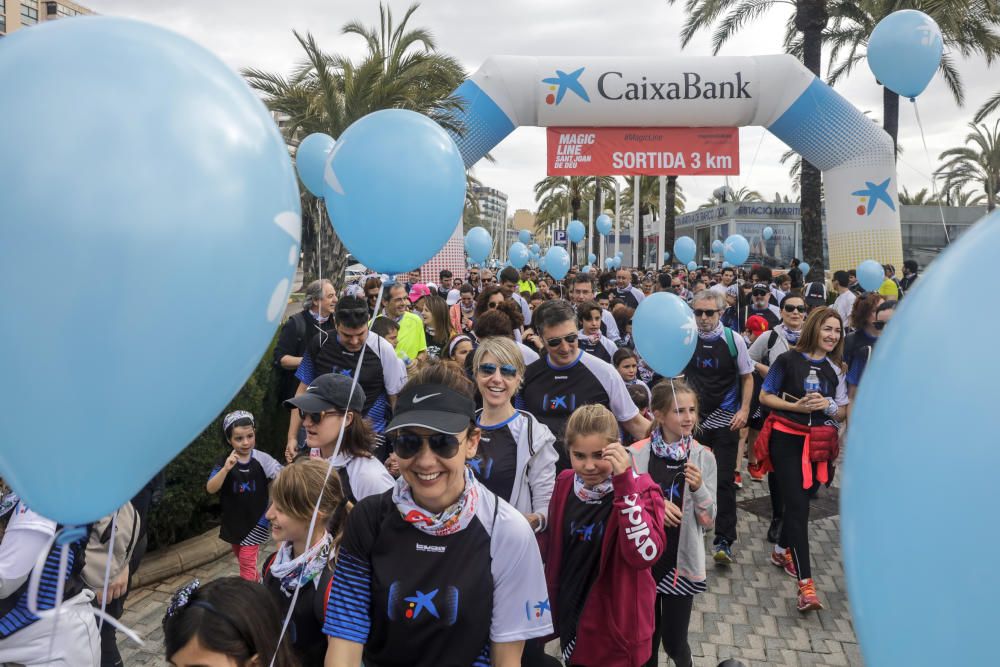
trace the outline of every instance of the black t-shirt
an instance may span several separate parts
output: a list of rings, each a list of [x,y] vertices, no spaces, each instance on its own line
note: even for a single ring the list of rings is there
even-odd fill
[[[581,335],[578,339],[579,348],[585,352],[594,356],[608,363],[611,363],[612,357],[600,338],[595,341],[590,338]]]
[[[772,329],[781,323],[780,315],[777,314],[769,307],[762,310],[756,310],[752,306],[743,309],[743,319],[744,325],[747,318],[754,315],[762,317],[768,322],[768,329]]]
[[[318,578],[318,583],[310,582],[300,588],[295,607],[288,630],[294,649],[301,662],[302,667],[323,667],[327,645],[327,641],[322,631],[325,615],[326,604],[332,582],[333,568],[328,566]],[[291,599],[281,589],[281,580],[273,576],[270,571],[276,554],[272,554],[265,562],[262,572],[262,582],[272,594],[279,607],[283,619],[287,613]]]
[[[843,376],[838,374],[832,363],[827,358],[817,361],[796,350],[789,350],[778,357],[771,366],[762,388],[769,393],[793,402],[805,395],[804,384],[812,368],[816,370],[820,385],[820,394],[828,398],[837,398],[839,393],[843,397],[843,388],[838,387],[843,381]],[[774,411],[783,417],[804,425],[818,426],[823,424],[836,425],[836,423],[821,410],[806,414],[781,410]]]
[[[740,375],[735,358],[730,350],[725,332],[722,336],[710,341],[698,338],[695,351],[684,372],[685,378],[690,386],[695,390],[699,400],[699,413],[705,418],[721,406],[731,407],[739,396]]]
[[[228,473],[220,490],[221,516],[220,539],[231,544],[240,544],[260,522],[267,522],[263,518],[268,506],[268,486],[276,471],[269,476],[260,459],[267,457],[264,462],[270,466],[272,458],[253,449],[250,460],[246,463],[238,462]],[[217,459],[209,476],[209,480],[222,469],[229,454],[227,453]]]
[[[490,490],[508,502],[512,495],[517,469],[517,443],[510,430],[508,424],[519,417],[521,413],[515,413],[513,417],[501,424],[490,426],[480,426],[482,432],[476,457],[468,461],[468,464],[479,481]]]
[[[561,566],[557,607],[559,616],[557,629],[562,651],[576,636],[577,626],[589,592],[598,574],[604,534],[612,507],[613,493],[606,494],[599,502],[584,502],[572,491],[566,505],[562,529],[563,549],[563,561]]]
[[[626,305],[633,310],[637,308],[639,304],[639,300],[632,292],[631,287],[623,292],[616,289],[613,293],[614,297],[622,301]]]
[[[321,330],[331,336],[335,328],[335,321],[333,317],[328,317],[321,325],[307,309],[291,315],[281,329],[273,351],[274,366],[279,369],[281,374],[280,397],[282,401],[294,397],[299,382],[295,375],[295,370],[288,370],[281,367],[280,362],[282,357],[288,355],[302,358],[310,340]]]
[[[684,476],[685,464],[688,458],[679,461],[663,458],[650,451],[648,473],[659,486],[665,499],[669,500],[679,508],[683,509],[683,500],[685,480]],[[667,526],[665,530],[666,536],[666,546],[662,555],[653,568],[652,572],[655,582],[661,581],[676,565],[679,542],[680,526],[674,527]]]

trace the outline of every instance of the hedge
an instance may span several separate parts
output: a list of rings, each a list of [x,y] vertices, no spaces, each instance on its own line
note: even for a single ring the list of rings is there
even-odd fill
[[[253,373],[235,397],[212,423],[165,468],[166,487],[161,501],[151,510],[149,528],[150,549],[161,548],[201,533],[218,523],[219,511],[218,495],[209,495],[204,488],[214,461],[229,449],[222,436],[220,423],[222,415],[236,409],[247,410],[254,414],[258,426],[257,447],[283,462],[289,413],[278,404],[278,372],[272,365],[272,351],[277,339],[276,334]]]

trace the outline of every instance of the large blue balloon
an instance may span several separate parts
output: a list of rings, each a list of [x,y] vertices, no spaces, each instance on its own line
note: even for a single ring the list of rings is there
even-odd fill
[[[592,263],[596,262],[597,256],[593,253],[589,253],[588,256],[588,262],[592,264]]]
[[[762,236],[764,240],[769,240],[773,237],[774,231],[770,226],[765,226],[762,231]]]
[[[613,258],[613,265],[616,269],[621,267],[622,263],[622,257],[618,256],[617,256]]]
[[[712,253],[718,254],[722,252],[724,247],[722,240],[716,239],[712,242],[711,247]]]
[[[698,268],[698,264],[694,261],[690,261],[686,265],[689,271],[693,271],[697,269]]]
[[[361,118],[345,130],[336,142],[325,172],[324,195],[332,223],[342,241],[361,263],[382,273],[399,273],[416,269],[432,258],[451,237],[461,217],[465,200],[466,182],[464,163],[452,138],[435,122],[422,114],[400,109],[376,111]],[[400,202],[405,202],[405,214],[400,207]]]
[[[529,248],[534,255],[541,255],[541,249],[539,245],[536,243],[534,243],[529,246]]]
[[[615,254],[616,257],[623,258],[624,256],[624,252],[620,250]]]
[[[885,275],[883,267],[877,261],[869,259],[862,262],[856,269],[856,275],[859,282],[864,290],[871,292],[877,291],[885,280]]]
[[[551,246],[545,256],[545,269],[555,280],[562,280],[566,275],[571,265],[568,252],[560,246]]]
[[[595,223],[598,231],[601,235],[606,236],[609,234],[612,228],[612,220],[607,214],[600,214],[597,218]]]
[[[521,242],[519,241],[512,244],[508,252],[509,263],[515,268],[520,269],[530,260],[531,254],[527,247]]]
[[[694,259],[696,251],[696,246],[694,240],[687,236],[681,236],[675,240],[673,250],[675,259],[682,264],[686,264]]]
[[[645,298],[639,305],[632,318],[632,328],[637,350],[647,364],[664,377],[674,377],[682,371],[690,360],[697,344],[697,325],[692,311],[678,296],[667,292],[657,292]]]
[[[298,182],[286,145],[266,108],[232,68],[189,39],[159,27],[121,18],[91,17],[42,24],[2,38],[0,118],[19,121],[0,123],[0,180],[3,190],[0,236],[0,307],[5,315],[0,330],[4,413],[0,423],[0,473],[35,511],[62,524],[83,524],[108,514],[130,498],[216,418],[258,364],[284,312],[298,260],[301,229]],[[27,299],[23,289],[41,269],[49,272],[54,295]]]
[[[614,268],[615,258],[610,257],[605,259],[605,268],[610,269]]]
[[[738,266],[744,263],[748,259],[750,251],[749,243],[746,238],[739,234],[735,234],[728,237],[724,243],[724,259],[734,266]]]
[[[481,263],[486,261],[492,250],[493,241],[488,231],[484,227],[477,226],[469,230],[466,235],[464,241],[465,250],[467,254],[474,262]]]
[[[811,266],[806,262],[800,262],[798,266],[803,276],[808,276]]]
[[[878,81],[891,90],[905,97],[913,98],[922,93],[938,69],[943,54],[943,41],[939,27],[931,17],[917,10],[907,9],[891,13],[877,24],[869,38],[867,48],[868,65]]]
[[[585,265],[581,268],[581,272],[584,274],[589,274],[591,271],[591,266],[589,265]]]
[[[664,263],[669,262],[671,255],[670,251],[665,250],[663,254],[663,261]]]
[[[995,280],[996,250],[1000,245],[1000,214],[995,213],[977,223],[935,260],[885,329],[861,381],[851,417],[841,495],[844,566],[853,618],[866,665],[996,665],[996,566],[991,558],[963,557],[958,568],[943,568],[938,548],[899,548],[901,535],[926,535],[932,544],[934,528],[947,533],[949,553],[990,554],[1000,549],[1000,533],[986,527],[997,506],[996,475],[1000,462],[995,423],[988,416],[996,411],[997,381],[1000,371],[996,356],[979,345],[942,344],[940,323],[963,323],[975,312],[977,330],[992,332],[1000,329],[1000,310],[983,306],[982,291],[956,288],[957,284],[988,285]],[[958,472],[955,502],[928,501],[927,486],[913,481],[940,477],[926,466],[944,456]],[[886,396],[905,408],[907,414],[887,419]],[[879,554],[892,554],[892,568],[872,568],[872,557]],[[920,586],[935,571],[947,577],[946,585]],[[927,363],[930,359],[934,369],[946,369],[947,377],[929,377]]]
[[[328,135],[321,133],[314,133],[307,136],[300,142],[295,154],[295,162],[297,171],[301,180],[311,194],[317,197],[323,197],[323,188],[325,164],[334,146],[334,139]]]
[[[574,243],[579,243],[585,236],[586,230],[582,222],[578,220],[571,220],[567,227],[567,234],[570,241]]]
[[[526,230],[520,230],[518,234],[518,239],[521,243],[526,245],[530,244],[531,240],[531,235],[530,231]]]

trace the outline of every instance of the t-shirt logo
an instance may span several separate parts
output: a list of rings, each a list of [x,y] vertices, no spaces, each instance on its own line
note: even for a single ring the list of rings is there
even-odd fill
[[[491,458],[485,458],[478,456],[469,460],[468,464],[472,469],[476,476],[482,479],[490,479],[495,461]]]
[[[543,397],[543,411],[567,410],[571,411],[576,409],[576,398],[575,394],[568,394],[552,396],[545,394]]]
[[[434,597],[438,594],[439,589],[435,589],[429,593],[424,593],[418,590],[414,596],[404,598],[405,601],[409,603],[408,608],[405,612],[405,617],[409,619],[417,619],[425,608],[430,614],[436,618],[441,618],[433,602]]]
[[[459,608],[459,590],[453,586],[448,586],[443,589],[437,588],[426,593],[421,590],[415,590],[412,595],[405,595],[401,582],[395,580],[389,587],[387,617],[392,621],[402,620],[413,621],[429,616],[442,621],[449,626],[453,625],[457,620]]]
[[[697,368],[702,369],[715,369],[719,368],[719,363],[717,359],[713,357],[698,357],[697,360]]]
[[[596,522],[588,524],[577,525],[575,521],[570,523],[570,535],[575,537],[580,541],[589,542],[593,540],[595,531],[597,532],[596,539],[602,539],[604,532],[604,522]]]
[[[525,603],[525,608],[526,618],[529,620],[541,619],[546,611],[551,612],[550,604],[548,598],[545,599],[534,604],[533,605],[531,600],[527,600]]]
[[[256,480],[249,480],[242,482],[234,482],[234,492],[238,494],[251,493],[256,493]]]

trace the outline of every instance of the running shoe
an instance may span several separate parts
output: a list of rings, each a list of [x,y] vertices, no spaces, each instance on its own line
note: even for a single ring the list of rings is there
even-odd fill
[[[727,565],[735,563],[735,559],[730,544],[725,540],[720,540],[720,542],[714,545],[714,551],[713,558],[716,563]]]
[[[748,465],[748,472],[750,477],[752,481],[757,482],[761,482],[765,480],[765,475],[758,464],[755,463]]]
[[[736,470],[734,477],[734,484],[736,488],[741,489],[743,488],[741,472]]]
[[[815,584],[811,578],[799,582],[798,586],[799,590],[797,601],[797,611],[804,612],[816,610],[821,610],[824,608],[817,595]]]
[[[783,554],[779,554],[772,549],[770,557],[770,562],[777,567],[782,568],[786,574],[796,579],[798,578],[794,561],[790,549],[786,549]]]

